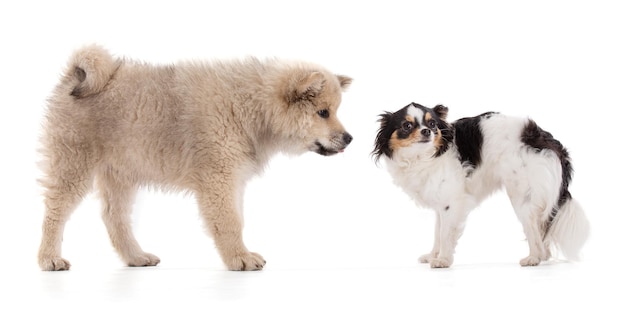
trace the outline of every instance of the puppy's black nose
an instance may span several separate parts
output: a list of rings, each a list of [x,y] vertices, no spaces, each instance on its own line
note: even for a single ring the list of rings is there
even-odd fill
[[[350,134],[346,132],[346,133],[343,134],[343,140],[346,145],[350,144],[353,139],[353,138]]]
[[[431,129],[422,129],[421,132],[422,135],[428,137],[426,136],[430,136],[431,131],[429,130]]]

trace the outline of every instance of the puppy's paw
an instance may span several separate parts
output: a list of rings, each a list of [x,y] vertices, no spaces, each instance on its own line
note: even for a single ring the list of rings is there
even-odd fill
[[[262,270],[266,262],[260,254],[252,252],[248,252],[236,255],[229,258],[225,258],[224,261],[228,269],[232,271],[247,271]]]
[[[431,260],[437,257],[436,256],[430,253],[429,254],[425,254],[419,257],[418,260],[421,263],[430,263]]]
[[[54,256],[50,257],[39,257],[39,262],[40,268],[44,271],[62,271],[70,269],[71,265],[67,260],[59,256]]]
[[[520,265],[523,266],[535,266],[539,264],[540,264],[541,259],[537,257],[531,256],[529,256],[520,260]]]
[[[155,266],[160,263],[160,259],[156,256],[152,254],[144,252],[137,254],[128,258],[125,258],[125,261],[128,266],[134,267]]]
[[[450,259],[442,258],[438,257],[436,258],[432,258],[430,261],[430,267],[433,268],[448,268],[452,264],[452,260]]]

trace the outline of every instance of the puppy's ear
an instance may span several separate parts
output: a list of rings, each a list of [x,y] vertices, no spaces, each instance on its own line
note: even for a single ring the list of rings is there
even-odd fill
[[[353,79],[347,76],[343,75],[336,75],[336,76],[338,79],[342,90],[344,91],[348,89],[348,88],[351,84],[353,80]]]
[[[448,108],[445,106],[440,104],[434,107],[433,110],[438,116],[439,118],[440,119],[445,121],[447,117],[448,113]]]
[[[293,103],[304,100],[308,100],[315,97],[322,91],[325,81],[323,74],[319,72],[310,72],[306,73],[300,74],[290,81],[288,92],[288,102]]]

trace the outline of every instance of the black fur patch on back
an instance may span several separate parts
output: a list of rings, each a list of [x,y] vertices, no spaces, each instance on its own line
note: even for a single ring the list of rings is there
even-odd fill
[[[522,132],[521,137],[521,141],[538,153],[544,150],[550,150],[557,154],[561,164],[562,170],[562,177],[558,203],[558,208],[559,208],[571,198],[568,188],[572,177],[573,170],[568,152],[565,147],[548,132],[540,128],[533,120],[529,120]],[[557,209],[554,209],[549,222],[551,222],[557,213]]]
[[[487,112],[477,116],[464,118],[455,121],[453,124],[455,135],[455,141],[459,154],[460,161],[465,165],[475,168],[479,166],[482,160],[481,152],[483,141],[483,134],[479,123],[484,119],[488,118],[497,113],[493,112]]]

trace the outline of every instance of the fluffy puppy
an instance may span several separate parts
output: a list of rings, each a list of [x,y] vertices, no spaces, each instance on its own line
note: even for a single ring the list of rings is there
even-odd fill
[[[492,112],[473,117],[463,118],[451,123],[445,122],[449,109],[441,104],[431,109],[414,102],[393,113],[387,112],[380,116],[380,127],[375,142],[374,155],[377,161],[383,157],[393,181],[420,205],[433,209],[436,213],[436,220],[434,245],[431,252],[420,257],[419,262],[430,263],[431,268],[445,268],[452,265],[456,245],[463,231],[467,215],[493,192],[504,188],[523,227],[529,246],[529,255],[520,260],[521,266],[534,266],[550,258],[555,249],[560,249],[567,259],[577,259],[579,252],[588,236],[589,226],[586,216],[578,203],[572,198],[568,189],[572,174],[572,166],[566,148],[549,133],[540,128],[533,120],[507,116]]]
[[[45,189],[45,213],[38,261],[42,270],[68,270],[71,264],[60,255],[64,225],[79,202],[95,185],[103,202],[102,216],[112,243],[122,260],[129,266],[153,266],[160,262],[159,258],[143,251],[132,233],[130,221],[131,208],[135,194],[141,186],[150,186],[169,191],[185,191],[195,195],[201,215],[228,270],[260,270],[266,263],[261,255],[248,251],[242,237],[244,188],[249,178],[260,173],[274,153],[299,154],[310,151],[323,155],[332,155],[343,151],[352,139],[337,118],[342,92],[351,84],[352,78],[334,74],[315,64],[274,59],[261,60],[253,58],[242,60],[207,62],[183,62],[178,64],[159,66],[115,58],[99,46],[91,45],[76,51],[70,60],[66,71],[50,98],[43,129],[42,146],[44,178],[40,181]]]

